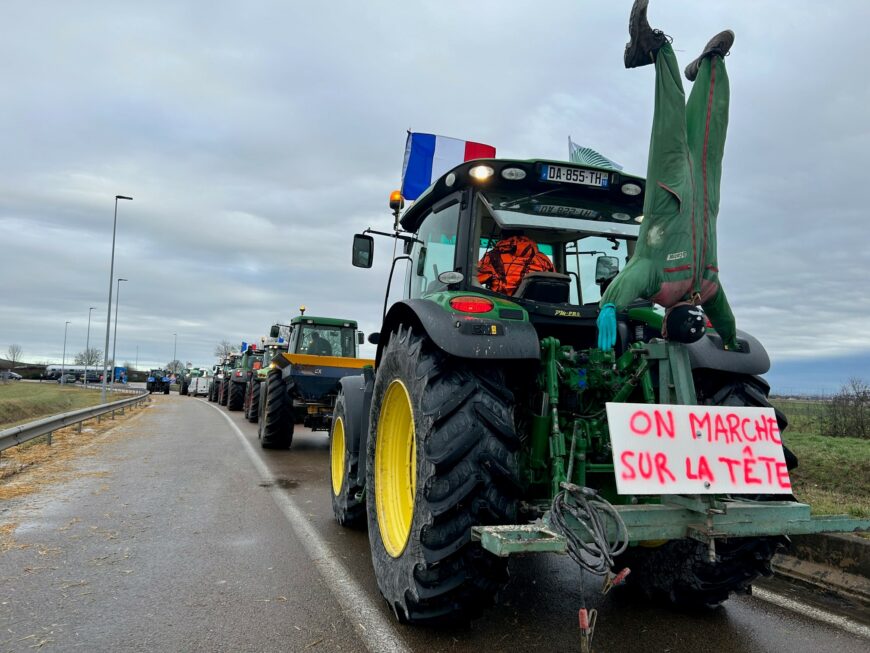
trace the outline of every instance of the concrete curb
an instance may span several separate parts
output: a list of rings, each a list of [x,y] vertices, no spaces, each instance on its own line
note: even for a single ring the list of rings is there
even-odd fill
[[[772,566],[777,575],[791,581],[835,594],[840,597],[870,607],[870,539],[852,534],[793,535],[791,550],[774,558]]]

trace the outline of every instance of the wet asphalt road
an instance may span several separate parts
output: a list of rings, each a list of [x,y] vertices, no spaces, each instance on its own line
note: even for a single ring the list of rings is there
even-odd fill
[[[371,571],[366,534],[343,529],[332,521],[329,493],[327,436],[299,428],[291,451],[263,451],[258,446],[255,425],[204,400],[163,395],[75,462],[79,473],[63,483],[0,506],[0,523],[16,522],[15,547],[0,553],[0,651],[461,651],[580,651],[576,618],[582,579],[587,596],[596,596],[595,579],[584,578],[566,556],[533,556],[512,560],[512,578],[498,605],[470,627],[438,631],[398,625],[381,599]],[[635,602],[615,592],[600,604],[595,651],[741,652],[868,651],[870,640],[751,597],[736,597],[717,610],[690,615]]]

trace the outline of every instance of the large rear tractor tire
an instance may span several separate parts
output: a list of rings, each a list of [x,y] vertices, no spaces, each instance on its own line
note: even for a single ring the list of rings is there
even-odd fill
[[[515,523],[520,492],[517,457],[519,442],[513,422],[513,399],[500,370],[449,357],[423,338],[402,327],[392,335],[383,353],[373,391],[370,432],[367,445],[366,503],[371,554],[379,589],[399,620],[415,623],[465,622],[480,615],[508,580],[507,560],[490,554],[471,541],[471,526]]]
[[[228,381],[228,390],[227,409],[230,411],[235,411],[242,410],[244,402],[245,385],[232,381]]]
[[[218,403],[222,406],[226,406],[228,402],[228,394],[229,396],[228,387],[229,383],[228,379],[224,379],[219,383],[218,388]]]
[[[260,390],[261,383],[254,380],[250,380],[246,388],[245,411],[245,418],[250,422],[257,423],[259,414]]]
[[[716,541],[716,563],[709,563],[707,545],[693,540],[672,540],[653,548],[635,547],[619,558],[616,565],[630,567],[631,573],[627,579],[628,585],[641,592],[652,601],[666,601],[683,608],[695,609],[717,607],[733,593],[749,593],[753,582],[761,576],[772,575],[770,562],[775,553],[786,544],[787,538],[783,536],[768,537],[720,539]]]
[[[363,485],[358,482],[359,452],[352,452],[348,445],[347,417],[344,394],[339,394],[334,407],[330,438],[330,459],[332,507],[336,521],[344,527],[363,529],[366,524],[365,502],[361,497]]]
[[[751,591],[751,585],[759,576],[771,576],[771,558],[789,542],[785,536],[720,539],[716,541],[716,563],[709,562],[707,545],[691,539],[669,541],[658,547],[633,547],[616,564],[631,567],[627,582],[652,600],[665,600],[685,608],[714,607],[725,601],[731,593],[747,593]],[[755,378],[730,376],[725,378],[696,380],[699,403],[707,405],[769,407],[766,388]],[[784,446],[786,461],[789,469],[797,466],[797,458]],[[793,498],[781,495],[760,496],[754,494],[751,499],[761,500],[768,499],[781,500]],[[775,410],[780,429],[784,431],[788,422],[782,412]]]
[[[269,449],[288,449],[292,444],[294,425],[291,401],[280,369],[274,369],[269,371],[265,384],[265,388],[261,388],[260,413],[258,423],[258,434],[262,448]]]

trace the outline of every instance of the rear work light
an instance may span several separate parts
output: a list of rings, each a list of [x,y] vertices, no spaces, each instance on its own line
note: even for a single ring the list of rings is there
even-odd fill
[[[450,300],[450,306],[455,310],[467,313],[485,313],[493,311],[494,305],[490,300],[484,298],[471,296],[460,296]]]

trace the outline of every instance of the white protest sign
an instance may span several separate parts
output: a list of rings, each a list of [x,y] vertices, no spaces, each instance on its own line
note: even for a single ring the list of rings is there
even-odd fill
[[[792,491],[784,456],[779,428],[773,408],[606,403],[618,493],[626,494],[788,494]]]

